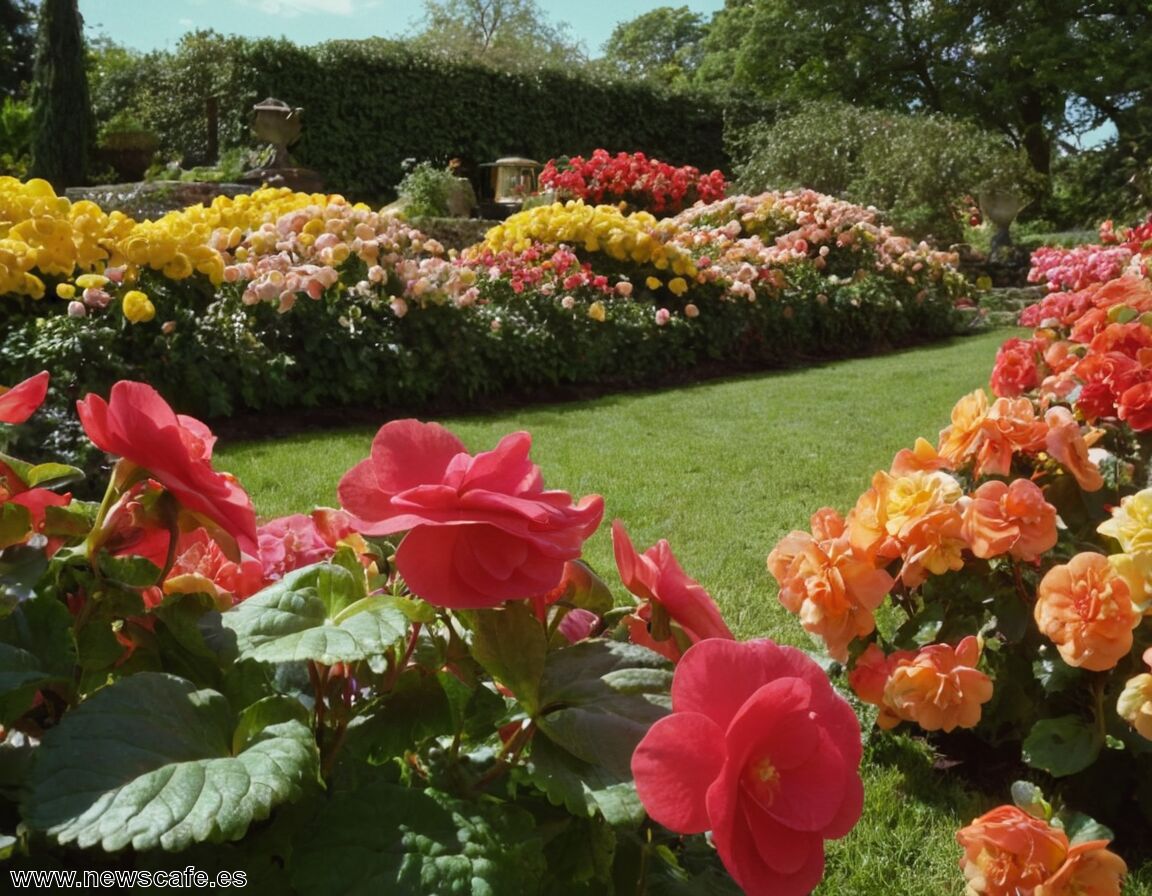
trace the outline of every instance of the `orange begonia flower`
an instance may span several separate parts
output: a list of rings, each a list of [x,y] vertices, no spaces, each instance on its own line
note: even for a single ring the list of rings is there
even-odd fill
[[[1106,556],[1092,552],[1076,554],[1068,563],[1053,567],[1043,578],[1038,589],[1034,615],[1041,632],[1055,643],[1064,661],[1072,666],[1094,671],[1110,670],[1133,646],[1133,630],[1142,618],[1132,601],[1128,584],[1114,569]]]
[[[989,410],[987,397],[983,390],[978,389],[958,400],[951,413],[951,425],[941,431],[938,448],[939,455],[946,460],[955,468],[963,466],[971,456],[975,454],[980,437],[984,420]]]
[[[897,661],[885,686],[883,706],[900,719],[914,722],[927,731],[941,730],[948,732],[957,727],[973,728],[980,720],[982,704],[991,699],[993,688],[991,679],[976,668],[982,650],[976,636],[967,636],[954,648],[946,644],[933,644],[919,650],[912,659]]]
[[[798,615],[805,630],[823,639],[831,656],[840,661],[846,661],[848,644],[855,638],[871,633],[875,627],[873,612],[881,603],[894,582],[892,576],[852,550],[843,519],[832,509],[824,508],[811,517],[812,534],[794,531],[779,542],[767,558],[768,569],[780,586],[779,599],[788,610]]]
[[[1097,491],[1103,486],[1103,479],[1097,466],[1089,457],[1088,446],[1099,437],[1099,431],[1091,430],[1087,437],[1069,409],[1061,406],[1049,408],[1044,417],[1048,430],[1045,439],[1045,449],[1049,455],[1067,469],[1075,478],[1080,488],[1086,491]]]
[[[1006,554],[1023,561],[1031,562],[1054,546],[1057,540],[1057,510],[1045,500],[1042,490],[1028,479],[1017,479],[1010,484],[997,480],[986,482],[978,488],[965,508],[963,534],[973,553],[978,557],[986,559]]]
[[[982,422],[979,444],[977,448],[974,475],[1009,475],[1013,455],[1018,452],[1034,453],[1043,447],[1049,429],[1043,420],[1037,418],[1032,402],[1026,398],[999,398],[992,404]]]
[[[1123,859],[1106,848],[1108,840],[1096,840],[1077,843],[1070,848],[1063,864],[1052,876],[1033,890],[1033,896],[1120,896],[1122,883],[1128,869]]]
[[[956,839],[965,851],[960,863],[967,883],[967,892],[981,896],[1016,896],[1023,893],[1032,893],[1061,867],[1068,854],[1069,844],[1064,832],[1014,806],[1000,806],[976,819],[969,825],[957,832]]]

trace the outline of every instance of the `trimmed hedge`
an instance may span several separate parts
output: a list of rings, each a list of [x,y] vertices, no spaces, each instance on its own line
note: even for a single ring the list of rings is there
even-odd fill
[[[724,111],[714,100],[698,95],[669,92],[644,84],[548,69],[510,73],[415,52],[401,43],[375,39],[331,42],[304,48],[282,40],[254,40],[199,31],[185,36],[175,52],[156,52],[119,65],[101,77],[94,89],[94,106],[101,121],[123,108],[133,109],[162,139],[162,153],[183,157],[185,166],[207,160],[208,142],[205,107],[208,97],[218,98],[220,151],[256,145],[248,127],[251,105],[271,95],[304,109],[304,134],[292,151],[294,158],[324,175],[327,189],[357,198],[391,197],[406,158],[437,160],[459,157],[475,165],[514,153],[544,160],[566,153],[589,154],[599,146],[628,147],[677,165],[690,164],[705,170],[728,167],[722,140]]]

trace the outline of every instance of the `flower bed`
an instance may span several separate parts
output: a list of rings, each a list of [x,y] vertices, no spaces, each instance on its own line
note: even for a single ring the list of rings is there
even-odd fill
[[[350,405],[418,409],[577,384],[624,385],[657,382],[711,365],[747,369],[878,350],[948,335],[955,327],[954,302],[966,287],[954,270],[955,259],[893,235],[870,211],[809,192],[746,197],[694,208],[671,220],[573,201],[525,211],[492,230],[483,243],[455,255],[399,218],[340,198],[267,189],[141,222],[55,197],[45,183],[0,180],[5,220],[17,221],[0,241],[6,325],[0,374],[13,382],[47,365],[55,372],[48,407],[27,439],[83,442],[66,408],[86,391],[104,390],[121,377],[149,381],[180,408],[210,418],[248,410]]]
[[[923,439],[898,454],[845,517],[830,507],[816,512],[809,532],[795,531],[777,544],[767,560],[783,603],[843,667],[858,698],[875,707],[880,729],[908,727],[930,732],[938,749],[962,759],[973,749],[958,733],[969,730],[984,751],[1013,757],[1068,806],[1088,812],[1117,830],[1121,847],[1144,859],[1152,823],[1152,780],[1149,776],[1152,691],[1152,491],[1147,488],[1152,454],[1152,390],[1148,348],[1152,342],[1152,286],[1131,263],[1126,275],[1052,294],[1024,311],[1020,321],[1035,328],[1031,339],[1010,338],[1001,349],[991,376],[992,398],[980,390],[960,399],[935,445]],[[1023,785],[1014,795],[1023,812],[981,819],[961,833],[973,893],[1066,892],[1064,861],[1078,863],[1079,873],[1114,882],[1119,860],[1081,857],[1112,835],[1068,810],[1063,816]],[[1039,837],[1057,845],[1026,874],[1016,865]],[[1006,879],[993,878],[996,864],[1017,867]],[[1038,270],[1052,256],[1049,250],[1033,257]]]
[[[605,512],[604,499],[546,489],[523,431],[474,456],[446,429],[408,419],[387,423],[339,484],[340,505],[258,524],[241,484],[212,466],[213,434],[200,420],[176,415],[150,385],[120,380],[106,397],[88,394],[77,407],[87,438],[117,458],[99,503],[80,502],[66,490],[80,472],[60,464],[30,465],[4,454],[0,562],[0,752],[6,762],[4,849],[13,871],[58,864],[142,872],[136,883],[163,881],[193,865],[213,881],[301,893],[339,893],[371,887],[398,893],[542,892],[617,887],[640,890],[665,885],[803,896],[823,877],[824,841],[847,835],[862,812],[860,725],[813,660],[766,640],[736,642],[708,593],[682,570],[665,541],[639,552],[617,519],[612,537],[621,582],[636,599],[617,608],[607,587],[579,559]],[[24,425],[45,398],[46,371],[0,394],[0,424]]]

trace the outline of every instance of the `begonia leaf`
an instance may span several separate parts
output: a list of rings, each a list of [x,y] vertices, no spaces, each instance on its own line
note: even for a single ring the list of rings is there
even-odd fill
[[[476,611],[473,617],[473,631],[472,654],[492,677],[509,689],[529,714],[535,713],[540,704],[540,681],[544,672],[547,649],[546,631],[526,602],[509,602],[504,608]]]
[[[1057,814],[1054,823],[1063,829],[1072,845],[1098,840],[1110,841],[1114,839],[1114,832],[1109,828],[1083,813],[1065,810]]]
[[[538,736],[533,740],[530,756],[525,770],[528,777],[555,805],[563,805],[570,813],[587,818],[598,813],[612,826],[638,825],[646,815],[630,775],[621,775],[603,766],[586,762],[573,755],[546,737]]]
[[[1028,765],[1048,772],[1055,777],[1063,777],[1083,770],[1094,762],[1104,743],[1103,734],[1087,719],[1072,714],[1058,718],[1041,720],[1034,725],[1022,745],[1022,757]]]
[[[630,760],[635,747],[652,723],[670,712],[672,671],[667,660],[655,653],[639,646],[609,640],[598,639],[579,642],[549,655],[540,687],[540,712],[537,720],[542,733],[568,752],[586,762],[606,767],[623,779],[630,779]]]
[[[298,892],[319,896],[355,896],[386,893],[390,896],[503,896],[507,894],[539,892],[545,869],[541,842],[535,833],[533,816],[523,810],[501,803],[459,800],[434,790],[413,790],[382,782],[337,795],[320,811],[312,827],[302,833],[293,852],[292,882]]]
[[[5,548],[22,543],[28,536],[32,526],[31,515],[28,509],[22,505],[11,503],[0,504],[0,549]]]
[[[39,688],[54,683],[71,681],[76,661],[76,648],[71,635],[71,617],[64,605],[50,598],[39,598],[22,602],[11,614],[0,621],[0,725],[9,725],[29,709]]]
[[[53,488],[82,480],[86,477],[83,471],[75,467],[59,463],[51,462],[39,464],[34,464],[0,453],[0,463],[6,466],[19,477],[27,488]]]
[[[113,556],[103,551],[99,556],[99,565],[100,571],[106,579],[129,588],[141,588],[159,584],[161,570],[153,563],[141,556]]]
[[[141,673],[121,679],[98,691],[45,734],[32,774],[24,810],[27,824],[59,843],[114,851],[126,848],[179,850],[197,842],[224,842],[242,837],[252,822],[268,817],[276,805],[298,798],[318,775],[318,752],[310,729],[295,718],[275,723],[248,737],[243,751],[233,755],[231,748],[237,723],[224,697],[215,691],[197,690],[191,682],[163,673]]]
[[[382,655],[406,633],[409,624],[394,599],[386,596],[366,597],[358,592],[359,585],[350,571],[336,565],[318,564],[288,574],[280,581],[242,602],[221,616],[223,625],[234,632],[240,657],[274,663],[313,660],[325,665],[365,660]]]
[[[48,567],[48,561],[43,550],[31,546],[17,545],[0,551],[0,619],[5,616],[21,603],[35,597],[37,587]]]

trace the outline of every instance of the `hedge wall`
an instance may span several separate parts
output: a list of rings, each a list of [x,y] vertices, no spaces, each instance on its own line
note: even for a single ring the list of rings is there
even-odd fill
[[[162,137],[162,152],[182,157],[186,166],[205,161],[208,145],[205,105],[208,97],[218,98],[220,150],[256,145],[247,125],[252,104],[271,95],[304,109],[304,135],[292,151],[298,161],[321,172],[329,189],[356,199],[389,197],[402,175],[401,162],[407,158],[443,160],[456,156],[474,164],[517,153],[543,160],[563,154],[588,154],[597,147],[644,152],[676,165],[691,164],[705,170],[728,167],[722,139],[724,109],[702,96],[663,92],[646,85],[548,69],[510,73],[413,52],[405,44],[377,39],[332,42],[304,48],[282,40],[257,40],[201,32],[186,35],[175,52],[151,53],[102,76],[94,88],[94,106],[101,121],[123,108],[131,109]]]

